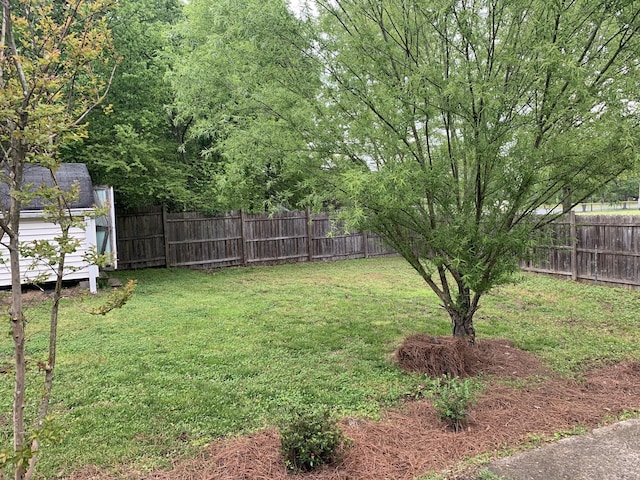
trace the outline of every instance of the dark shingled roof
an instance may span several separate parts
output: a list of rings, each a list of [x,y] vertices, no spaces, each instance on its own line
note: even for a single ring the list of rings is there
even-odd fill
[[[93,185],[89,173],[85,164],[74,164],[67,163],[61,164],[55,175],[58,185],[65,191],[69,190],[75,182],[79,182],[80,190],[79,198],[70,205],[71,208],[92,208],[94,205],[94,200]],[[32,191],[38,188],[43,184],[49,186],[53,186],[53,178],[50,170],[44,167],[37,165],[27,164],[24,166],[23,185],[31,185]],[[0,185],[0,200],[6,209],[9,203],[9,189],[7,184],[3,181]],[[27,205],[23,205],[22,210],[39,210],[43,209],[44,202],[41,198],[36,198]]]

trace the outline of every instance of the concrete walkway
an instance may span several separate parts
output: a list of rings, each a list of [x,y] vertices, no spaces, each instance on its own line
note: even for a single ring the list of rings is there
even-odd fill
[[[597,429],[587,434],[568,438],[494,462],[486,468],[503,480],[640,480],[640,419],[632,419]]]

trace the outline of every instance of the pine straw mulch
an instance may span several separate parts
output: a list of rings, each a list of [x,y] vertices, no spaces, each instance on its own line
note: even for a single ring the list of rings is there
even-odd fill
[[[428,399],[408,399],[400,406],[386,412],[379,422],[346,417],[341,423],[343,433],[355,441],[339,464],[306,474],[292,475],[287,473],[279,453],[279,437],[276,429],[269,429],[250,435],[224,440],[214,444],[196,458],[178,461],[170,471],[157,471],[144,475],[121,471],[123,477],[150,480],[362,480],[411,479],[432,472],[449,472],[449,478],[473,479],[473,467],[462,467],[464,460],[481,454],[488,459],[507,449],[519,448],[534,439],[551,438],[555,432],[570,431],[577,427],[593,428],[622,411],[640,409],[640,363],[622,363],[588,372],[581,381],[563,379],[549,371],[533,356],[516,348],[505,340],[485,340],[479,342],[476,348],[466,353],[465,375],[483,373],[486,385],[473,408],[468,426],[464,431],[456,433],[449,430],[438,420]],[[86,468],[71,476],[69,480],[103,480],[111,477],[96,468]],[[426,337],[410,337],[403,346],[423,342],[437,345],[453,341],[449,339]],[[406,368],[399,352],[397,360]]]

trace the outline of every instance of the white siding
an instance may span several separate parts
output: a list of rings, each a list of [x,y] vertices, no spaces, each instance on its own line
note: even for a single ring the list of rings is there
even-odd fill
[[[95,232],[86,232],[79,228],[71,228],[70,235],[80,241],[80,246],[76,252],[66,256],[65,265],[72,267],[79,267],[77,271],[67,272],[63,278],[66,280],[85,279],[95,280],[95,267],[91,267],[84,259],[84,255],[95,241],[90,240],[95,237]],[[51,240],[60,235],[60,227],[52,223],[45,222],[40,218],[22,218],[20,226],[20,243],[26,243],[36,240]],[[34,259],[24,257],[21,261],[21,269],[22,283],[26,283],[26,279],[32,279],[43,273],[49,275],[49,281],[55,281],[55,272],[45,265],[39,265],[35,270],[27,271]],[[0,244],[0,254],[3,261],[0,265],[0,286],[11,286],[11,277],[8,248]],[[6,235],[1,238],[3,243],[8,242]],[[89,221],[87,226],[95,228],[93,222]]]

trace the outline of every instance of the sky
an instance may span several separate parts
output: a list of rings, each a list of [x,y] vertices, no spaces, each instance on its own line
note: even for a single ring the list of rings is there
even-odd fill
[[[289,4],[291,9],[296,15],[301,16],[303,8],[305,3],[309,4],[310,11],[315,14],[317,11],[313,0],[289,0]]]

